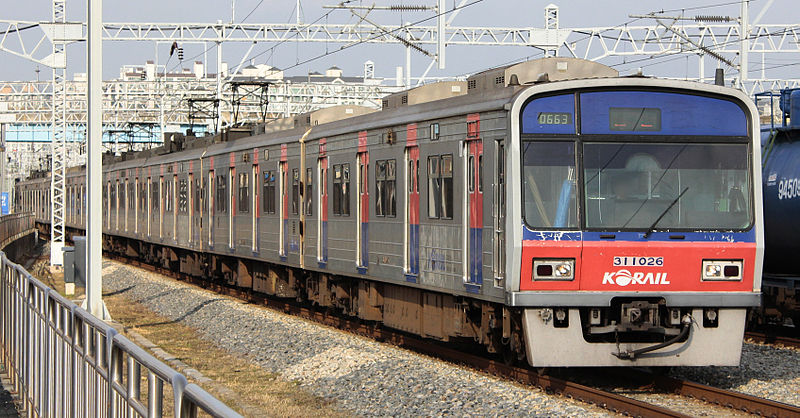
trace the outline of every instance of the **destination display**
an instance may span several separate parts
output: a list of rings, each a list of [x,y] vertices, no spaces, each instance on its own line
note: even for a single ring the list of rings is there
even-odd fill
[[[538,116],[537,120],[540,125],[568,125],[572,123],[572,113],[556,112],[540,112]]]
[[[611,107],[609,110],[609,129],[613,131],[661,131],[661,109],[657,108],[639,108],[617,107]]]

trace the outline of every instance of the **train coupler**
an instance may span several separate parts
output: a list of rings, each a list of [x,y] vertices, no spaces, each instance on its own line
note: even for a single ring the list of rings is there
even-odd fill
[[[610,353],[621,360],[629,360],[634,361],[639,356],[646,353],[661,349],[676,343],[688,336],[693,320],[691,315],[687,314],[682,317],[681,324],[682,322],[682,328],[679,334],[664,342],[650,346],[641,348],[634,350],[623,351],[619,350],[619,346],[617,343],[618,351],[617,353]]]

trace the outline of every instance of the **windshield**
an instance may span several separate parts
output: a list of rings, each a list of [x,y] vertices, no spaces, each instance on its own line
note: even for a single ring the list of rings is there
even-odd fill
[[[575,148],[575,141],[525,141],[523,145],[523,192],[525,220],[529,226],[535,229],[553,229],[576,228],[578,224],[576,191]]]
[[[637,229],[642,230],[656,229],[660,230],[679,229],[728,230],[745,228],[750,225],[751,213],[748,149],[746,144],[730,144],[586,143],[583,147],[583,182],[585,186],[584,199],[586,227],[590,229],[611,230]]]

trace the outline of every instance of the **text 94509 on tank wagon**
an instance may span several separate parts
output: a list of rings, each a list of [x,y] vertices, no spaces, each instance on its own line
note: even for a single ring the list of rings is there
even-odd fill
[[[738,365],[747,308],[759,304],[763,241],[756,109],[742,93],[723,87],[678,81],[619,76],[612,68],[576,59],[548,58],[477,73],[465,82],[436,83],[385,97],[380,112],[349,106],[325,109],[253,128],[234,140],[231,134],[173,142],[163,149],[110,160],[104,166],[104,244],[107,249],[204,278],[281,297],[293,297],[437,340],[472,339],[509,359],[524,359],[533,366],[607,366]],[[67,217],[75,230],[83,229],[83,172],[68,175]],[[42,182],[19,182],[18,210],[31,210]]]

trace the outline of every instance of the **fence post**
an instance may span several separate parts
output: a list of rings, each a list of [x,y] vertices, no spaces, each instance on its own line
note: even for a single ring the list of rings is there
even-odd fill
[[[184,412],[182,407],[184,395],[184,390],[188,382],[184,376],[180,374],[176,374],[172,379],[172,386],[174,398],[174,418],[184,418]]]

